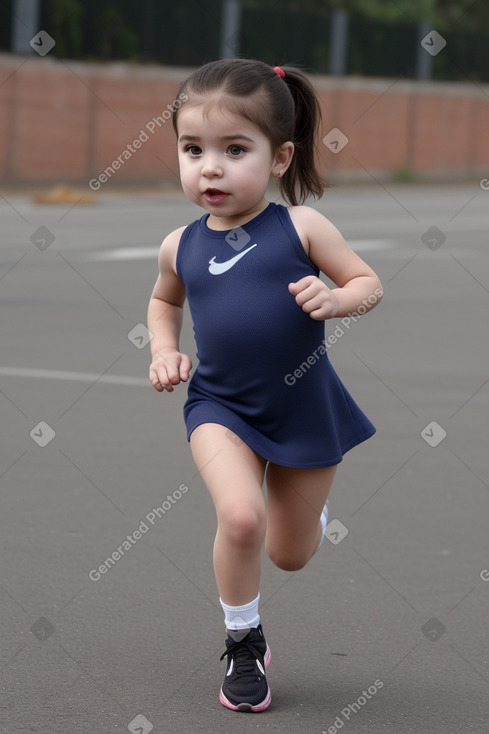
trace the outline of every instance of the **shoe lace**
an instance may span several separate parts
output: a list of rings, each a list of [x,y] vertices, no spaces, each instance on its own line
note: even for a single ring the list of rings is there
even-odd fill
[[[237,641],[230,645],[225,652],[221,655],[220,660],[222,660],[228,656],[234,656],[235,662],[235,671],[240,674],[251,675],[255,673],[255,662],[257,658],[259,659],[262,657],[260,652],[253,643],[245,639],[246,640]]]

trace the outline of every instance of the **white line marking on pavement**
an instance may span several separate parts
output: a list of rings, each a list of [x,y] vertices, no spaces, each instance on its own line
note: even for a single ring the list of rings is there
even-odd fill
[[[150,246],[145,247],[136,247],[118,248],[107,250],[102,250],[98,252],[94,252],[87,255],[87,259],[91,261],[119,261],[132,260],[157,259],[160,247]]]
[[[0,367],[0,376],[6,376],[39,379],[49,379],[86,382],[96,382],[115,385],[138,386],[144,387],[151,386],[149,379],[114,375],[101,375],[94,373],[41,369],[14,367]]]
[[[397,249],[397,243],[393,240],[347,240],[348,244],[355,252],[387,250],[393,250]]]

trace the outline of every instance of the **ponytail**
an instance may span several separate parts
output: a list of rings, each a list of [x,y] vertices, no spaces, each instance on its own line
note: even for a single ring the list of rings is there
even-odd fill
[[[295,111],[295,123],[292,141],[295,147],[294,154],[290,165],[279,184],[281,193],[284,199],[293,205],[302,204],[309,195],[320,198],[325,190],[329,185],[317,167],[317,140],[321,126],[321,111],[317,95],[311,83],[305,74],[295,67],[286,66],[282,68],[284,75],[283,80],[286,84],[293,98]]]
[[[261,61],[233,58],[210,62],[198,69],[184,81],[179,91],[179,97],[184,93],[190,102],[195,98],[208,97],[210,102],[217,97],[217,104],[225,104],[230,111],[243,117],[255,125],[266,135],[274,152],[284,143],[290,141],[294,143],[295,150],[289,167],[279,182],[280,193],[287,202],[294,206],[303,203],[309,195],[320,198],[329,185],[318,170],[316,159],[316,139],[320,130],[321,114],[318,98],[312,85],[305,73],[295,67],[285,66],[278,71]],[[177,132],[179,108],[173,110],[173,125]]]

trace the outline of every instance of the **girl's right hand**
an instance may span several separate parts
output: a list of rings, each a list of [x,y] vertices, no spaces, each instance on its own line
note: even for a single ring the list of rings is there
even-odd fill
[[[173,348],[165,348],[157,351],[153,356],[153,359],[149,369],[149,378],[151,383],[157,391],[161,392],[165,390],[172,392],[174,388],[173,386],[178,384],[182,381],[187,382],[192,365],[190,358],[186,355]]]

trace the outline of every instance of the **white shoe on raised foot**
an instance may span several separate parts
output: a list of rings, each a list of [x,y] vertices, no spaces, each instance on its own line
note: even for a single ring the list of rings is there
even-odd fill
[[[315,552],[320,548],[324,540],[326,528],[328,523],[328,500],[327,500],[322,511],[320,519],[321,520],[322,532],[321,539],[317,548]]]

